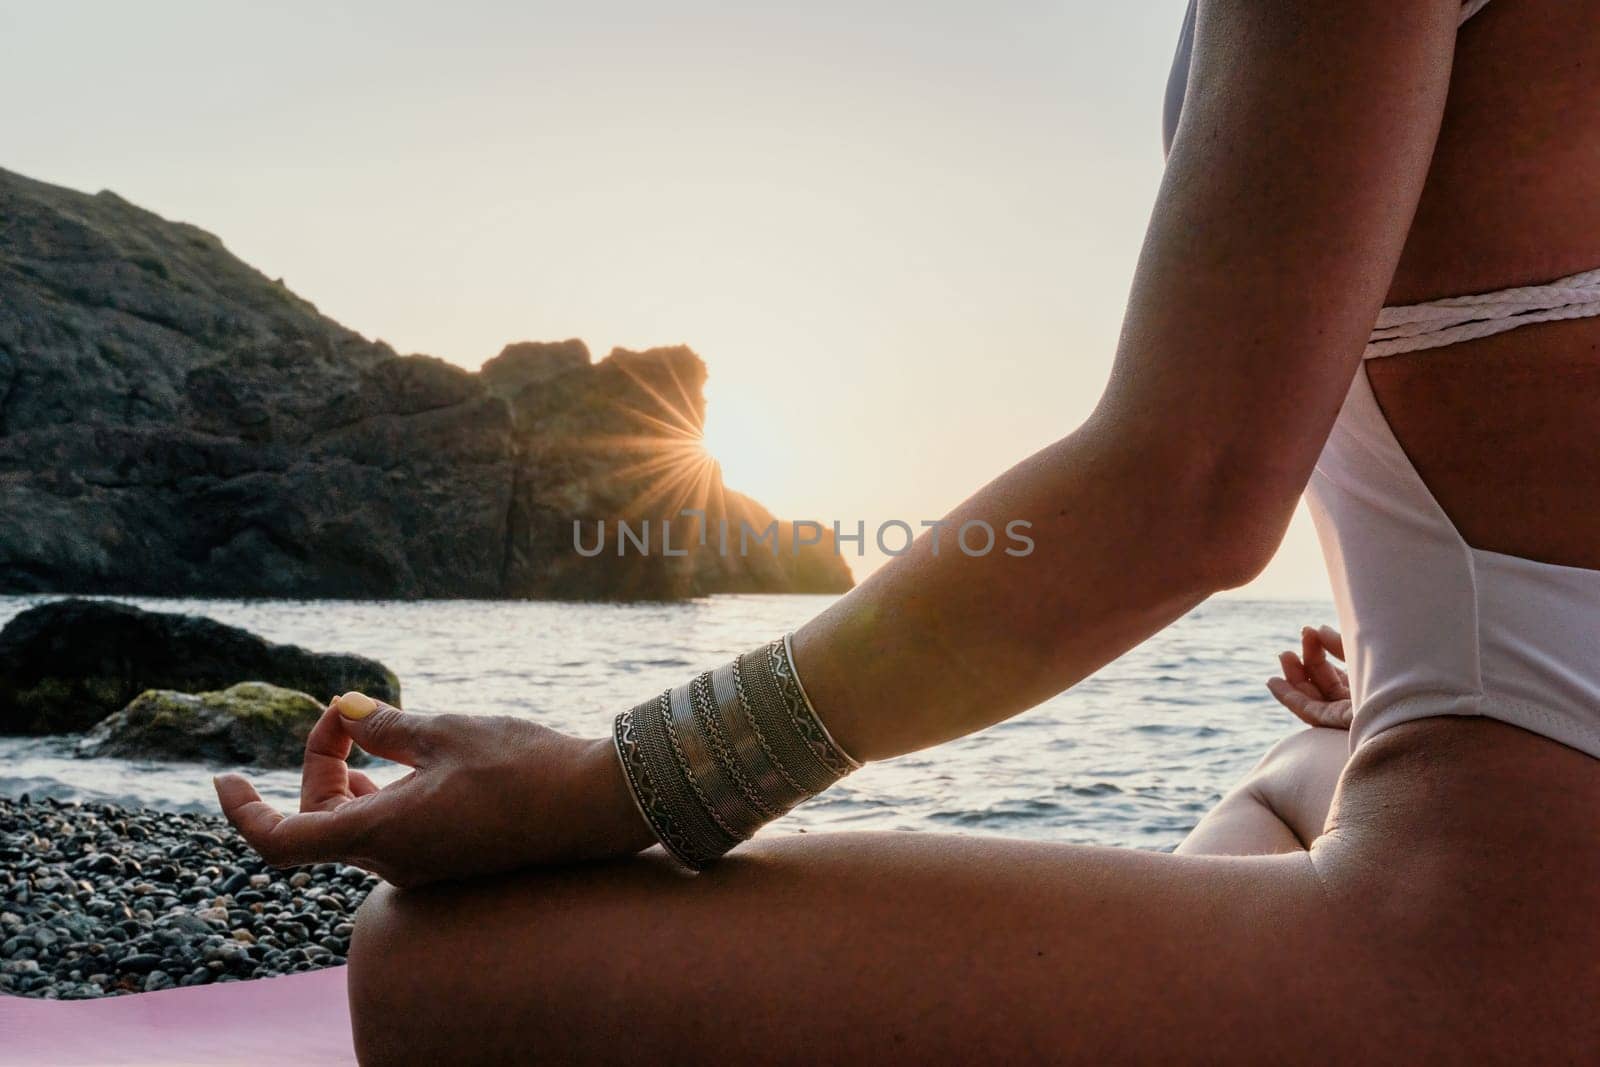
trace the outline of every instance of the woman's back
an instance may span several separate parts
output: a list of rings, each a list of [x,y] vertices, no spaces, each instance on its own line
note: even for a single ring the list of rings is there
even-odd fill
[[[1590,0],[1494,0],[1460,28],[1446,109],[1426,184],[1386,303],[1393,305],[1543,282],[1600,266],[1600,200],[1595,197],[1595,176],[1600,170],[1600,84],[1600,5]]]
[[[1600,88],[1600,2],[1559,0],[1534,5],[1521,0],[1494,0],[1460,32],[1449,98],[1429,177],[1386,303],[1393,305],[1539,283],[1600,267],[1600,199],[1594,191],[1600,168]],[[1367,362],[1371,385],[1402,447],[1469,545],[1568,566],[1600,566],[1600,414],[1600,318],[1533,326],[1452,347]]]

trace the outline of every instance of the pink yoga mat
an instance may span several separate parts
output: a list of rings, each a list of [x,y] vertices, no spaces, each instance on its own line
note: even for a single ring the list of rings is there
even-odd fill
[[[300,1067],[355,1064],[346,993],[346,968],[337,967],[296,975],[183,988],[101,999],[63,1002],[0,995],[0,1064],[10,1067],[220,1067],[290,1064]]]

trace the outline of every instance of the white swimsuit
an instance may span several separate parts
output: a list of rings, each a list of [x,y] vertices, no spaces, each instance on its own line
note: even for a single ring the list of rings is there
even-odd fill
[[[1325,555],[1348,658],[1353,706],[1352,747],[1401,722],[1438,715],[1482,715],[1504,721],[1600,757],[1600,570],[1554,565],[1468,546],[1426,486],[1394,435],[1374,396],[1364,369],[1358,369],[1305,493]],[[1600,270],[1545,286],[1384,310],[1364,357],[1369,359],[1453,343],[1535,322],[1600,315]],[[1491,318],[1520,293],[1530,297],[1517,314]]]
[[[1600,570],[1550,564],[1471,547],[1425,485],[1393,433],[1362,369],[1357,372],[1305,492],[1326,559],[1347,653],[1353,703],[1352,748],[1402,722],[1442,715],[1480,715],[1506,722],[1600,758]],[[1369,359],[1443,346],[1536,323],[1600,315],[1600,269],[1540,285],[1383,309],[1364,354]],[[1193,24],[1192,6],[1178,57],[1185,71]],[[1471,0],[1463,6],[1463,23],[1489,1]]]

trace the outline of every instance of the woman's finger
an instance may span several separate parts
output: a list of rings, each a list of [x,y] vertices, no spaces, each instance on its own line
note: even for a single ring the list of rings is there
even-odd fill
[[[1342,661],[1347,661],[1341,633],[1328,624],[1318,627],[1316,632],[1323,647],[1336,658]]]
[[[1321,699],[1323,695],[1320,689],[1309,679],[1299,658],[1292,652],[1283,652],[1278,659],[1286,682],[1311,699]]]
[[[212,779],[224,815],[254,849],[273,866],[284,867],[345,858],[359,835],[365,831],[379,802],[379,794],[350,801],[332,810],[303,812],[286,816],[262,800],[247,778],[237,774],[224,774]]]
[[[1287,708],[1301,721],[1311,727],[1340,729],[1349,730],[1352,717],[1349,700],[1327,701],[1310,697],[1281,678],[1272,678],[1267,683],[1269,690],[1280,703]]]
[[[1309,706],[1311,699],[1287,680],[1283,678],[1271,678],[1266,683],[1270,693],[1286,708],[1302,721],[1314,727],[1320,723],[1310,716]]]
[[[1329,662],[1317,631],[1307,627],[1302,632],[1305,672],[1323,699],[1332,700],[1341,699],[1348,695],[1348,690],[1337,668]]]
[[[414,767],[421,767],[441,737],[436,724],[432,723],[429,716],[407,713],[358,692],[350,692],[334,699],[329,708],[336,712],[337,725],[346,736],[371,754]]]
[[[1290,651],[1281,652],[1278,658],[1284,679],[1292,685],[1304,684],[1307,680],[1306,675],[1299,656]]]
[[[352,745],[349,735],[341,728],[335,704],[331,703],[313,726],[307,738],[302,773],[300,808],[302,812],[319,810],[332,801],[345,799],[347,795],[347,761]]]
[[[358,770],[349,770],[348,775],[350,792],[355,796],[365,796],[378,792],[380,788],[367,774]]]

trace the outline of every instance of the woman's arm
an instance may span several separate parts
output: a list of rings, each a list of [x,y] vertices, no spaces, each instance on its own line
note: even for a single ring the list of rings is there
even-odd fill
[[[930,533],[795,635],[795,656],[814,704],[842,748],[861,759],[881,759],[935,744],[997,722],[1058,693],[1153,634],[1210,594],[1254,577],[1274,552],[1344,397],[1399,257],[1425,178],[1446,98],[1458,12],[1457,2],[1207,0],[1200,7],[1191,88],[1142,251],[1109,387],[1091,418],[1077,431],[1003,474],[951,513],[937,554]],[[1032,555],[967,557],[954,546],[953,531],[976,518],[1001,531],[1012,519],[1031,521]]]
[[[1010,470],[951,513],[940,552],[928,536],[796,634],[795,654],[807,691],[833,737],[856,758],[879,759],[935,744],[1010,716],[1064,689],[1166,625],[1215,590],[1245,582],[1270,558],[1330,428],[1384,296],[1421,191],[1446,95],[1456,22],[1455,1],[1205,0],[1200,9],[1193,83],[1146,239],[1110,384],[1092,417],[1079,430]],[[406,884],[635,851],[651,841],[608,740],[578,741],[520,720],[407,714],[363,700],[359,716],[331,707],[309,740],[300,814],[285,816],[264,803],[242,776],[225,775],[216,782],[222,809],[251,844],[277,865],[343,858]],[[956,529],[975,518],[1002,532],[1011,520],[1031,521],[1032,554],[968,557],[952,544]],[[416,771],[378,791],[344,768],[351,741]]]

